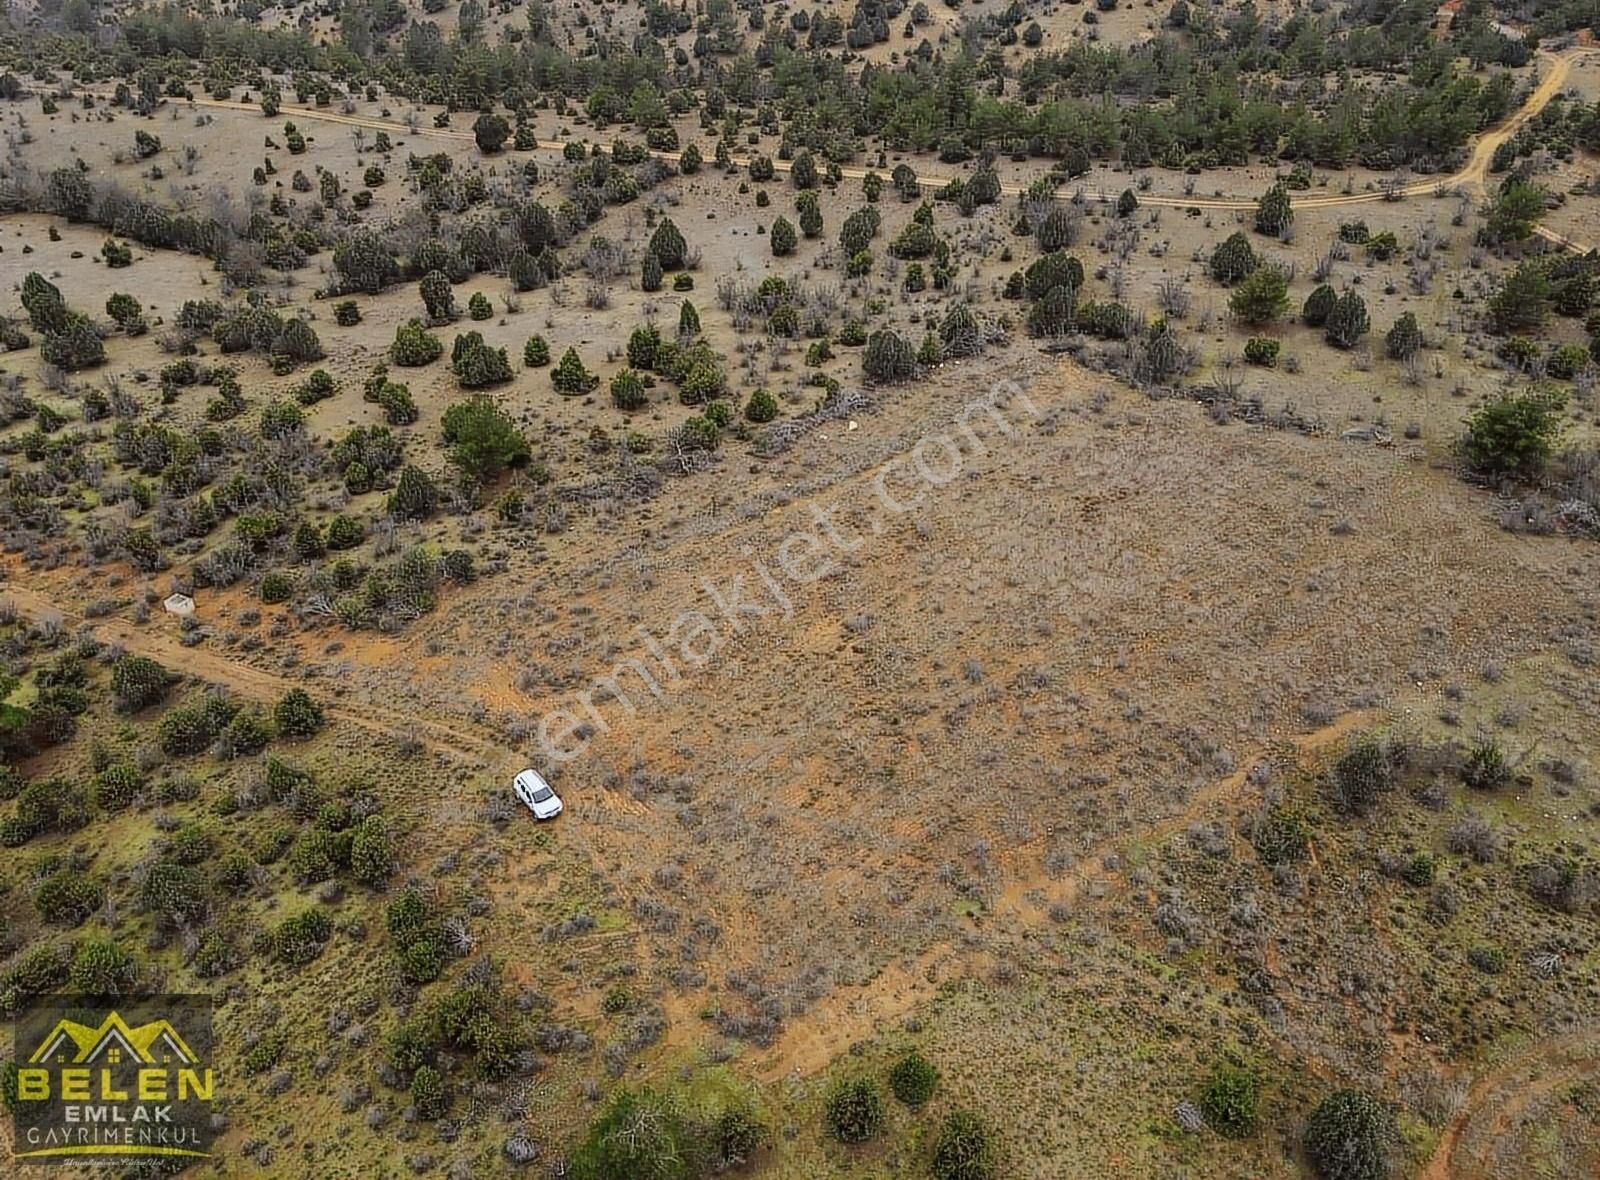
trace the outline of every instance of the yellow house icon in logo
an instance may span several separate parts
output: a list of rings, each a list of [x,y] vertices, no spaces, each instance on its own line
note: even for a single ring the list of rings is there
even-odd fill
[[[162,1019],[134,1027],[127,1024],[114,1010],[96,1027],[61,1018],[29,1059],[30,1063],[89,1064],[99,1062],[110,1065],[135,1062],[151,1065],[195,1065],[199,1060],[169,1021]]]

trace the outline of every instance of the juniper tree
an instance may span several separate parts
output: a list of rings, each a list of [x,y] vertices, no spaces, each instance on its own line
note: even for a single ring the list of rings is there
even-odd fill
[[[649,241],[648,253],[653,254],[663,270],[678,270],[684,265],[687,250],[687,246],[682,234],[670,218],[664,218],[658,226]]]
[[[769,232],[769,241],[772,253],[776,258],[792,254],[796,248],[797,238],[795,228],[786,218],[779,216],[774,222]]]
[[[424,303],[429,320],[434,323],[445,323],[457,319],[458,312],[454,298],[453,288],[448,277],[441,270],[431,270],[419,281],[419,293]]]
[[[872,334],[868,339],[862,360],[863,372],[869,380],[881,383],[892,383],[904,380],[914,375],[917,369],[916,355],[912,347],[892,329],[882,329]]]
[[[1396,321],[1386,335],[1386,352],[1391,359],[1404,360],[1412,356],[1421,349],[1423,342],[1422,332],[1414,313],[1405,312]]]
[[[1305,324],[1312,327],[1321,327],[1325,325],[1338,297],[1331,285],[1323,284],[1316,287],[1303,304],[1301,317]]]
[[[1280,237],[1292,222],[1294,215],[1287,187],[1280,181],[1271,186],[1258,202],[1255,217],[1255,226],[1258,232],[1273,237]]]
[[[1336,301],[1330,310],[1324,327],[1326,340],[1336,347],[1347,349],[1353,347],[1370,329],[1370,321],[1365,303],[1354,290],[1347,290]]]
[[[1235,232],[1216,247],[1210,259],[1210,269],[1214,278],[1225,285],[1231,285],[1243,279],[1257,267],[1258,260],[1249,241],[1242,232]]]

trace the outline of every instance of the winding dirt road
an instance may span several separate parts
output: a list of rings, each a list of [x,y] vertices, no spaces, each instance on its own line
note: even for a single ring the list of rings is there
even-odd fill
[[[1291,196],[1291,205],[1298,210],[1326,209],[1424,195],[1456,189],[1484,192],[1494,151],[1541,111],[1562,90],[1572,64],[1592,50],[1580,47],[1561,53],[1540,53],[1550,69],[1520,108],[1500,124],[1475,136],[1467,164],[1457,173],[1416,182],[1391,190]],[[311,107],[282,105],[277,117],[307,120],[459,142],[476,142],[472,132],[448,128],[426,127]],[[1256,199],[1205,197],[1140,193],[1139,203],[1146,206],[1223,211],[1254,210]],[[190,107],[260,113],[260,105],[236,101],[196,98],[187,101]],[[1575,252],[1587,252],[1591,247],[1539,226],[1535,232],[1546,240]],[[936,189],[948,183],[951,177],[924,175],[918,181],[923,188]],[[845,178],[863,179],[871,169],[847,164],[840,169]],[[667,162],[680,162],[680,151],[651,151],[649,155]],[[537,149],[561,151],[569,141],[539,140]],[[1016,196],[1027,192],[1025,186],[1001,185],[1002,194]],[[773,159],[774,171],[789,172],[791,161]],[[749,156],[732,156],[732,163],[743,168],[750,164]],[[599,146],[609,150],[613,141],[600,141]]]

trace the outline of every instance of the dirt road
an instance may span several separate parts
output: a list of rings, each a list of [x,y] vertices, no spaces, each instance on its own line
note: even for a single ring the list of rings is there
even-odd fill
[[[303,680],[285,678],[205,647],[184,645],[175,626],[163,626],[164,619],[142,627],[114,616],[89,620],[61,604],[55,596],[22,587],[13,581],[0,586],[0,602],[10,601],[22,616],[36,620],[54,618],[70,629],[87,623],[101,641],[116,644],[130,653],[146,656],[189,677],[227,687],[246,699],[271,704],[291,688],[307,686]],[[427,748],[458,758],[477,762],[505,752],[485,735],[459,723],[394,711],[367,703],[337,698],[323,703],[329,716],[399,742],[419,741]]]
[[[1590,50],[1576,47],[1561,54],[1543,53],[1549,71],[1519,109],[1502,123],[1476,136],[1467,164],[1459,172],[1406,185],[1394,190],[1291,196],[1292,206],[1298,210],[1326,209],[1429,194],[1454,188],[1484,192],[1494,151],[1560,93],[1573,63]],[[284,105],[277,117],[308,120],[460,142],[476,142],[471,131],[421,126],[310,107]],[[1256,199],[1202,197],[1140,193],[1139,203],[1146,206],[1224,211],[1255,209]],[[261,108],[255,103],[197,98],[188,101],[191,107],[257,113]],[[1585,252],[1591,247],[1540,227],[1538,236],[1572,251]],[[937,189],[947,184],[952,177],[922,175],[917,182],[925,189]],[[840,170],[846,178],[863,179],[871,169],[846,164]],[[678,163],[680,151],[653,151],[649,154],[666,162]],[[569,141],[539,140],[538,149],[561,151]],[[1004,195],[1021,195],[1027,190],[1023,186],[1001,185]],[[773,159],[776,172],[789,172],[791,162]],[[734,165],[748,167],[749,156],[732,156]],[[600,141],[600,146],[609,150],[611,141]]]
[[[1592,1030],[1535,1042],[1516,1055],[1481,1074],[1474,1081],[1459,1111],[1445,1130],[1434,1153],[1418,1175],[1418,1180],[1490,1180],[1500,1174],[1492,1157],[1495,1142],[1516,1128],[1519,1116],[1533,1104],[1562,1088],[1600,1075],[1600,1032]]]

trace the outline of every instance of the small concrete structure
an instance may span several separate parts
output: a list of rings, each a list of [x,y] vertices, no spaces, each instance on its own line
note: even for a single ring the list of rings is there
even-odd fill
[[[193,615],[195,608],[195,603],[192,597],[181,593],[174,593],[166,598],[163,603],[165,611],[183,618]]]

